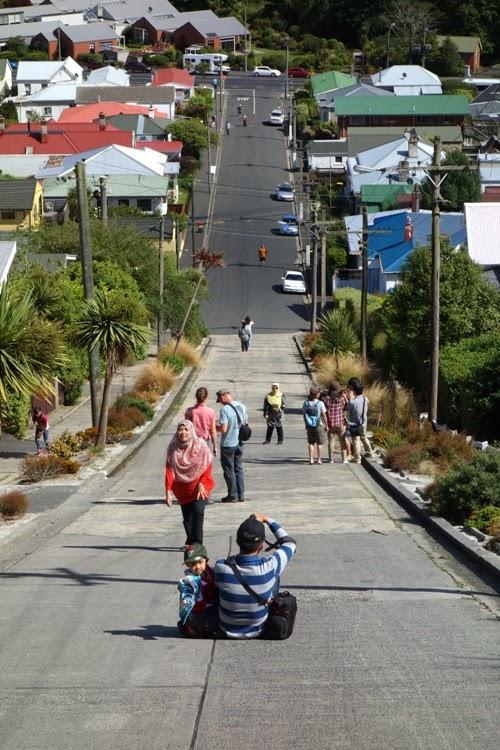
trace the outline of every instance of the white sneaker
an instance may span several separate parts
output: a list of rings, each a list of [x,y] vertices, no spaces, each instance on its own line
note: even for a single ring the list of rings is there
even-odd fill
[[[341,462],[344,464],[348,464],[349,462],[349,460],[347,459],[345,459]]]

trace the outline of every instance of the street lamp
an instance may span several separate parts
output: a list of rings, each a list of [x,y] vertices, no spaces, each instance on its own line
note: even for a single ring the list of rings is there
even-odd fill
[[[394,22],[390,24],[390,25],[387,32],[387,37],[386,58],[386,68],[389,68],[390,64],[390,34],[396,25],[396,23]]]

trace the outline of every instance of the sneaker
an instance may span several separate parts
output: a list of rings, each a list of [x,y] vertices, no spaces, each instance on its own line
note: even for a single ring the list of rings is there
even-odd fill
[[[282,445],[283,443],[283,441],[277,441],[277,445]]]
[[[264,440],[262,444],[270,444],[270,441],[268,440]]]
[[[362,463],[361,459],[356,459],[355,462],[356,464],[360,464]]]
[[[239,497],[238,500],[238,502],[244,502],[245,500],[245,498],[243,497]]]
[[[347,459],[345,459],[343,460],[342,461],[343,464],[348,464],[349,462],[349,460]]]
[[[329,460],[330,465],[331,464],[334,464],[335,462],[333,458]]]
[[[224,503],[233,502],[237,502],[237,498],[234,496],[227,495],[229,496],[222,497],[220,502]]]

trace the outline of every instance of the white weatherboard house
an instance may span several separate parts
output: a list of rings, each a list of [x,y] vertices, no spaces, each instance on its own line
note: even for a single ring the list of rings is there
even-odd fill
[[[41,88],[30,96],[14,97],[11,99],[14,103],[16,107],[18,122],[25,123],[37,119],[53,119],[57,120],[64,110],[75,104],[77,85],[74,83],[61,83]]]
[[[62,157],[50,157],[45,166],[37,171],[37,179],[43,179],[49,177],[58,177],[62,178],[72,176],[77,162],[85,160],[87,176],[112,175],[137,175],[158,176],[177,175],[180,167],[179,162],[169,162],[167,155],[146,148],[141,150],[118,145],[112,145],[107,147]]]
[[[395,65],[371,75],[371,81],[372,85],[392,91],[395,95],[414,96],[425,94],[442,94],[442,88],[440,79],[437,75],[418,65]]]
[[[54,84],[75,83],[82,83],[83,69],[77,62],[68,56],[64,61],[22,61],[18,62],[17,77],[18,96],[29,96],[45,88]]]
[[[464,207],[467,236],[467,246],[469,254],[472,260],[484,267],[500,266],[500,202],[488,202],[486,203],[465,203]]]

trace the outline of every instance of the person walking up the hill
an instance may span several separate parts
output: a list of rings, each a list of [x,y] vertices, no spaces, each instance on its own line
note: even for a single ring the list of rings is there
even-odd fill
[[[348,398],[337,381],[333,381],[330,386],[328,392],[323,399],[326,409],[326,417],[328,425],[328,451],[330,463],[334,463],[334,458],[335,436],[338,436],[340,445],[341,459],[343,463],[347,463],[347,446],[345,437],[346,429],[344,415],[344,411],[348,402]]]
[[[325,441],[325,432],[328,428],[326,417],[326,411],[325,404],[319,400],[321,389],[315,385],[310,388],[309,397],[303,403],[302,411],[307,434],[309,463],[314,465],[314,453],[315,447],[317,454],[317,463],[322,465],[322,459],[323,445]]]
[[[243,462],[243,447],[240,443],[239,433],[241,424],[247,424],[247,411],[245,405],[234,400],[228,389],[222,388],[217,393],[217,402],[222,405],[216,430],[221,433],[220,453],[222,470],[227,487],[227,495],[221,499],[221,502],[243,502],[245,498],[245,487]]]
[[[208,397],[208,390],[204,387],[199,387],[195,392],[196,404],[186,409],[184,417],[192,422],[197,436],[202,438],[211,446],[213,454],[217,455],[217,436],[215,423],[216,419],[215,411],[211,407],[207,406],[206,401]]]

